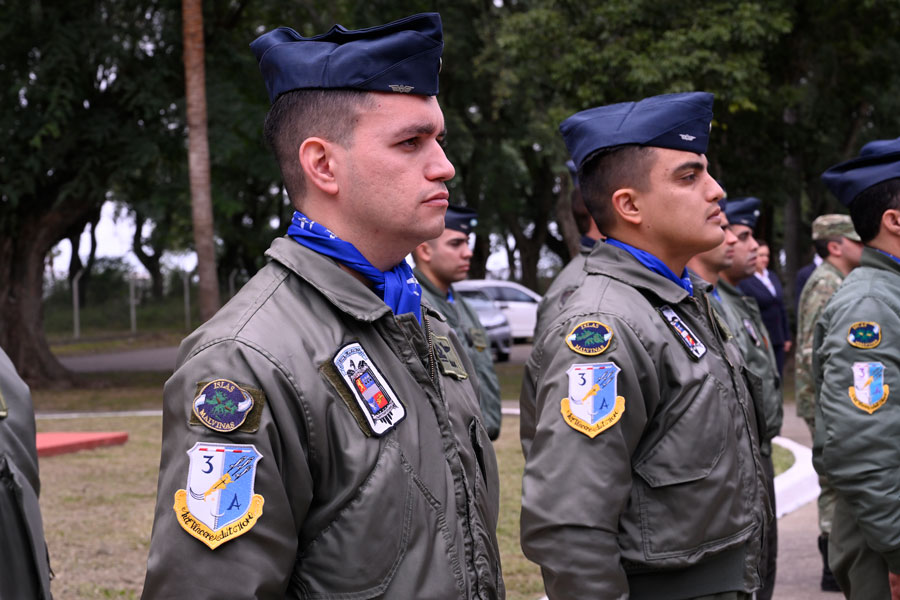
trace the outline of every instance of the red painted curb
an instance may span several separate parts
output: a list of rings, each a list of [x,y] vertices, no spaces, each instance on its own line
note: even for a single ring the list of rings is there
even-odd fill
[[[36,434],[36,441],[38,456],[43,457],[51,456],[104,446],[124,444],[128,439],[128,432],[48,432]]]

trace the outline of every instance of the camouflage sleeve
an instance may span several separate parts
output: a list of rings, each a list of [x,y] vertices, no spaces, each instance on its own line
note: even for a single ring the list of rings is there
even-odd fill
[[[848,503],[868,544],[883,555],[892,573],[900,572],[900,470],[900,447],[896,442],[896,433],[900,418],[900,398],[896,390],[900,384],[900,339],[896,335],[900,330],[900,311],[871,296],[829,308],[825,325],[817,327],[816,340],[820,343],[814,358],[818,380],[818,394],[816,443],[817,467],[825,472],[831,484]]]
[[[795,357],[795,396],[797,415],[805,420],[811,428],[814,427],[815,403],[815,394],[812,371],[813,338],[814,328],[821,316],[825,307],[840,285],[840,281],[828,278],[821,278],[808,284],[801,298],[801,303],[798,308],[798,324],[797,345]]]

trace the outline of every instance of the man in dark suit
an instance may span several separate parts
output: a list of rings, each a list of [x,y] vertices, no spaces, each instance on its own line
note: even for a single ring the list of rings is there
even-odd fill
[[[749,277],[741,282],[738,287],[743,293],[756,299],[759,306],[763,321],[769,333],[778,368],[779,374],[783,374],[783,369],[785,353],[789,351],[791,346],[790,328],[784,302],[783,287],[777,275],[768,269],[770,250],[766,242],[760,240],[759,245],[756,272],[753,277]]]

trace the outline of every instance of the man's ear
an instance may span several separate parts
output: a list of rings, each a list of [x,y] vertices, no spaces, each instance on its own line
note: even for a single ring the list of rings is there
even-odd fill
[[[338,194],[339,188],[334,172],[334,156],[336,148],[333,143],[318,137],[311,137],[304,140],[299,149],[298,158],[307,182],[330,195]]]
[[[421,262],[426,263],[430,262],[432,254],[432,248],[430,244],[426,241],[419,244],[413,251],[413,255],[414,261],[418,264],[421,260]]]
[[[634,225],[639,225],[643,222],[637,190],[630,188],[621,188],[614,192],[611,199],[614,212],[623,220]]]
[[[900,237],[900,210],[894,209],[888,209],[883,213],[881,221],[881,226],[893,235],[893,236]]]
[[[842,246],[840,242],[831,240],[827,242],[827,246],[828,252],[830,256],[840,257],[843,253],[842,250]]]

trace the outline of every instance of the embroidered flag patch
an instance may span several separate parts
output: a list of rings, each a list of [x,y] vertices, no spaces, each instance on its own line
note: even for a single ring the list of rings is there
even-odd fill
[[[192,412],[202,424],[215,431],[225,433],[233,431],[243,424],[254,405],[254,400],[250,393],[243,389],[235,383],[226,379],[216,379],[206,384],[199,392],[192,404]]]
[[[870,414],[874,413],[877,409],[884,405],[889,395],[889,386],[884,383],[884,365],[879,362],[856,362],[852,366],[854,385],[849,388],[849,396],[855,406]]]
[[[577,325],[569,334],[566,338],[566,343],[568,347],[577,353],[588,356],[593,356],[598,355],[605,351],[610,345],[613,335],[611,328],[604,324],[598,321],[586,321]]]
[[[386,434],[405,418],[406,414],[405,408],[377,368],[369,358],[359,343],[351,343],[340,350],[332,361],[362,411],[373,434],[379,437]]]
[[[869,349],[877,347],[881,340],[881,328],[876,322],[863,321],[852,324],[849,329],[847,339],[850,345],[858,348]]]
[[[617,376],[621,369],[612,362],[588,364],[574,364],[567,370],[568,380],[568,397],[561,400],[561,412],[566,423],[576,430],[592,438],[615,424],[621,417],[625,410],[625,398],[617,395]]]
[[[249,531],[257,522],[262,513],[264,498],[254,490],[257,463],[262,457],[254,445],[232,444],[217,444],[198,442],[187,452],[190,460],[186,488],[178,490],[174,496],[174,508],[179,524],[191,535],[204,543],[212,549]]]
[[[658,309],[666,322],[686,348],[690,355],[696,360],[704,356],[707,350],[705,345],[684,322],[681,318],[671,307],[664,305]]]

